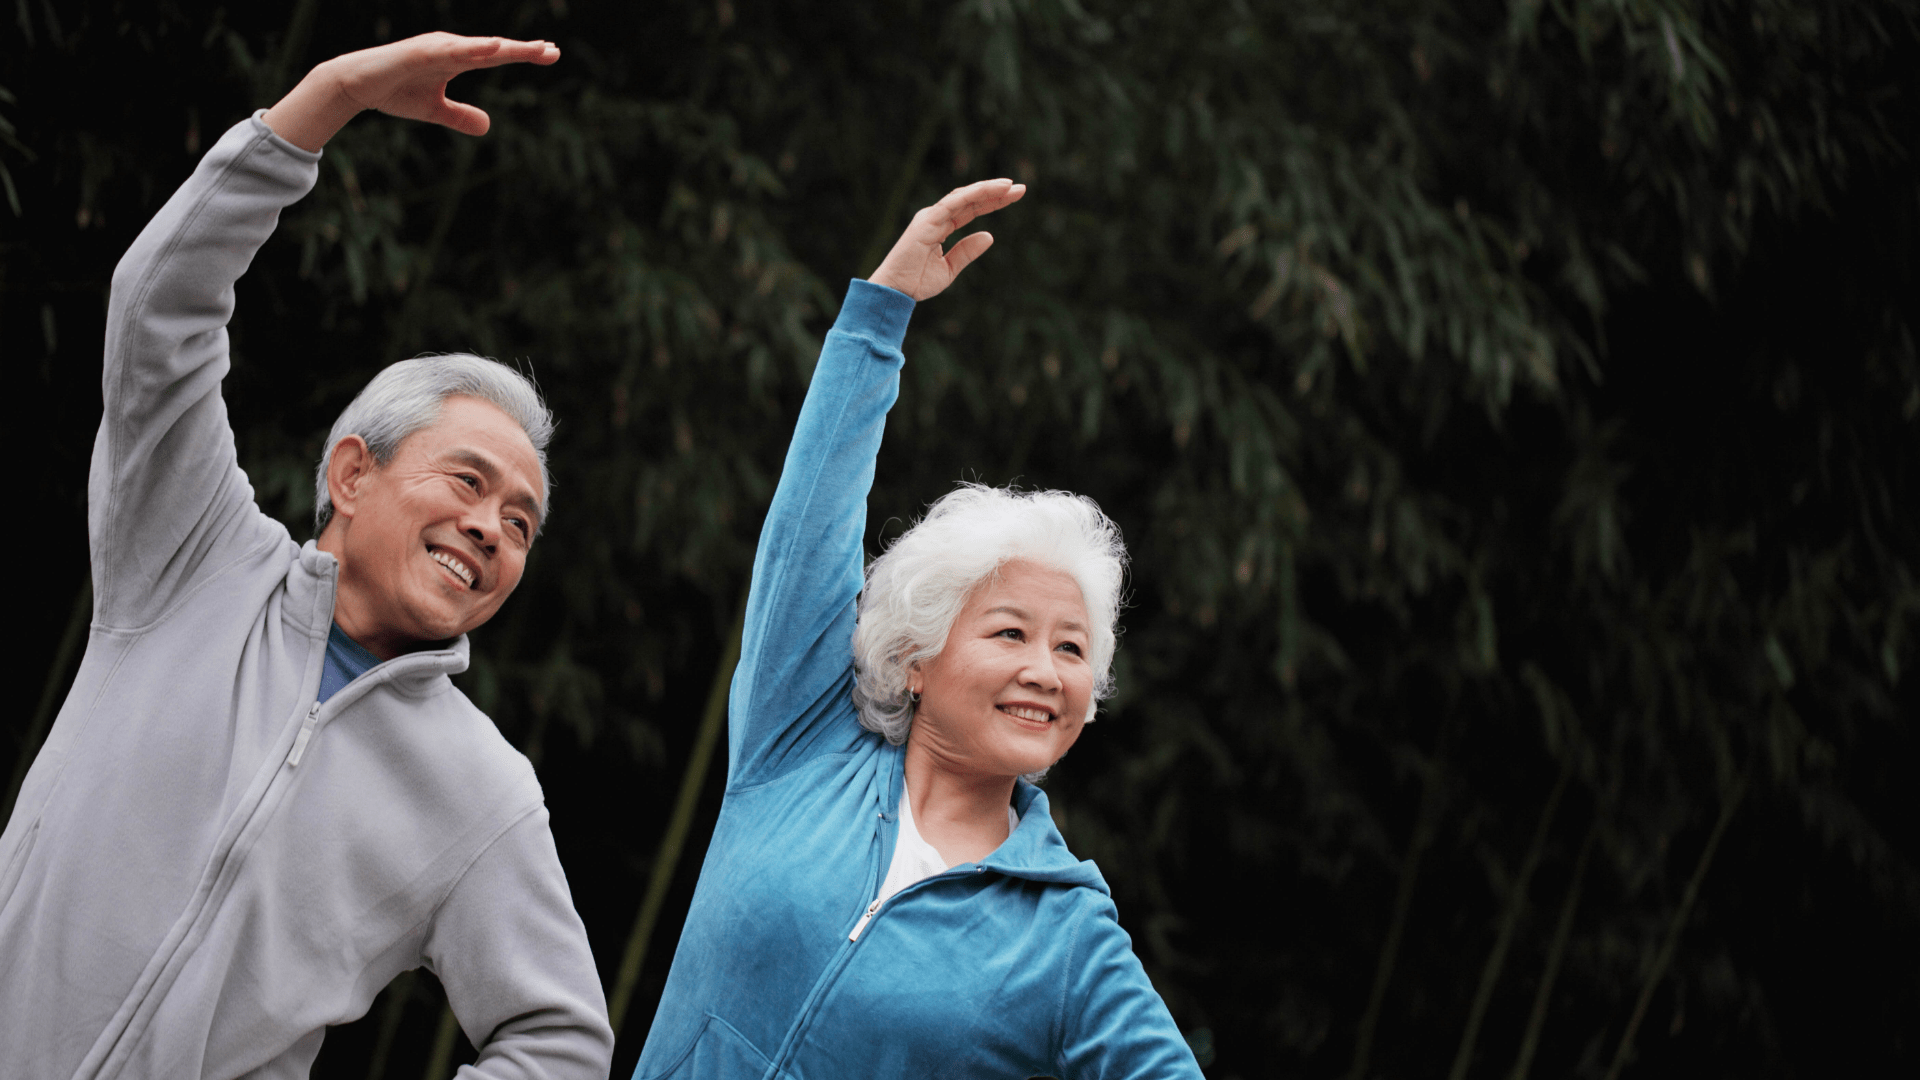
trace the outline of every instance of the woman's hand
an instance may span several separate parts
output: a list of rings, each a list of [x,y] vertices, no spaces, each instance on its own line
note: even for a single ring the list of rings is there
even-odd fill
[[[1016,202],[1025,194],[1026,186],[1004,178],[977,182],[951,191],[936,204],[920,210],[868,281],[895,289],[920,302],[945,290],[963,269],[992,245],[992,234],[983,231],[971,234],[943,252],[942,245],[950,234],[976,218]]]
[[[486,113],[477,107],[446,99],[447,82],[465,71],[521,62],[549,65],[559,60],[559,48],[549,42],[470,37],[435,32],[348,54],[323,62],[262,117],[272,130],[297,146],[316,152],[361,110],[374,109],[399,117],[436,123],[473,136],[485,134],[491,123]]]

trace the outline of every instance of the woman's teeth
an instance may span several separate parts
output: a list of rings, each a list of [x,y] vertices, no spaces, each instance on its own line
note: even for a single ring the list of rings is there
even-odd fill
[[[1043,710],[1028,707],[1007,705],[1000,707],[1003,711],[1015,717],[1031,721],[1042,722],[1049,722],[1054,719],[1053,715]]]

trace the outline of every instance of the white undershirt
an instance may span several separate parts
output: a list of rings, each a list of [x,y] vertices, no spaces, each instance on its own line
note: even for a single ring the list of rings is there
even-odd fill
[[[882,903],[909,885],[949,869],[951,864],[947,863],[937,850],[922,837],[914,824],[910,798],[903,779],[898,813],[899,825],[895,852],[875,902]],[[1010,835],[1019,824],[1019,814],[1009,805],[1007,810]]]

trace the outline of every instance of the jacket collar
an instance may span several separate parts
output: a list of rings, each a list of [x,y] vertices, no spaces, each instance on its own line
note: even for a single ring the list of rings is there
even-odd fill
[[[366,683],[359,692],[378,684],[390,684],[403,693],[419,694],[433,690],[442,680],[464,672],[470,665],[470,645],[468,636],[464,634],[440,646],[409,653],[378,665],[354,684]],[[309,540],[301,548],[297,559],[292,590],[296,600],[306,599],[304,609],[309,612],[306,629],[323,645],[333,624],[333,613],[339,565],[334,556],[318,548],[315,541]]]
[[[1016,779],[1013,804],[1021,819],[1018,826],[1004,843],[982,862],[987,869],[1013,877],[1093,888],[1106,896],[1112,893],[1094,862],[1079,859],[1070,851],[1052,818],[1047,793],[1023,779]]]
[[[1094,862],[1077,858],[1070,850],[1051,816],[1047,793],[1023,779],[1016,779],[1012,804],[1021,819],[1018,826],[1004,843],[978,864],[985,869],[1011,877],[1070,886],[1084,886],[1110,896],[1111,891]],[[904,789],[904,746],[882,743],[892,760],[887,771],[889,785],[882,804],[894,811],[882,816],[896,822],[898,801]]]

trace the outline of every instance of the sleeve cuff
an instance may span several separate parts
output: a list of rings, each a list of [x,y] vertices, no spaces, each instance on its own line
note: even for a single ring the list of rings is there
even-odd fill
[[[253,112],[250,122],[256,134],[265,136],[277,149],[303,162],[311,163],[320,161],[323,152],[306,150],[291,143],[276,133],[264,122],[263,117],[267,109],[261,108]]]
[[[897,350],[903,341],[911,315],[916,305],[914,300],[899,291],[861,279],[852,279],[834,329],[865,338]]]

